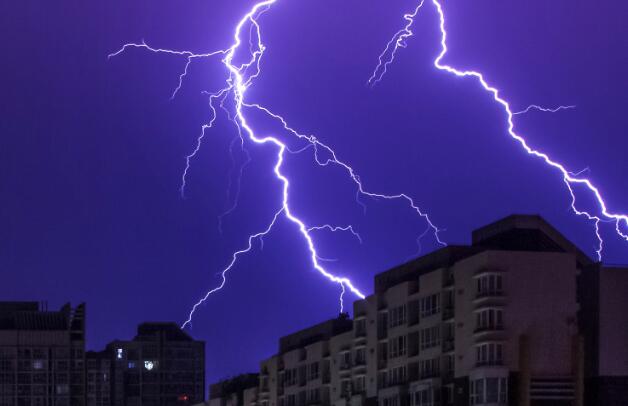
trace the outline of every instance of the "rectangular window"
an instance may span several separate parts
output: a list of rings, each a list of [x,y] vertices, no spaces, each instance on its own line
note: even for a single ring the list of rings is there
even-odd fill
[[[405,324],[406,324],[406,304],[398,307],[390,309],[389,316],[389,327],[391,328]]]
[[[488,274],[481,277],[477,279],[477,293],[479,297],[484,296],[499,295],[503,294],[502,274]]]
[[[476,320],[476,331],[485,330],[499,330],[503,329],[503,313],[501,309],[486,309],[477,313]]]
[[[320,375],[319,370],[319,364],[320,363],[317,362],[309,364],[309,368],[308,379],[310,380],[314,380],[318,379]]]
[[[389,340],[388,347],[388,354],[390,359],[402,356],[406,354],[407,346],[407,340],[405,335],[401,335],[393,338]]]
[[[432,358],[434,359],[421,360],[419,366],[419,372],[421,379],[431,378],[439,376],[440,372],[439,358]]]
[[[430,387],[416,391],[411,397],[411,406],[435,406],[439,404],[439,389]]]
[[[476,347],[477,359],[477,365],[503,365],[503,345],[500,343],[484,343]]]
[[[354,361],[354,365],[365,365],[366,361],[366,349],[362,347],[363,348],[357,348],[355,351]]]
[[[495,403],[506,404],[508,396],[507,378],[498,378],[488,377],[490,378],[485,378],[474,380],[470,382],[470,401],[471,405],[475,405],[487,403]]]
[[[355,320],[354,329],[355,333],[355,337],[362,337],[366,336],[366,320],[367,319],[363,318],[361,319]]]
[[[314,388],[316,389],[311,389],[307,391],[307,396],[306,398],[308,403],[316,403],[320,402],[320,388]]]
[[[388,386],[393,386],[402,384],[406,382],[407,378],[407,369],[405,365],[400,367],[392,368],[388,373],[387,382]]]
[[[436,314],[440,312],[440,294],[438,293],[428,296],[424,297],[420,299],[420,308],[421,318],[427,317]]]
[[[353,392],[356,393],[361,393],[365,391],[365,376],[363,375],[361,376],[355,377],[353,381]]]
[[[436,346],[440,345],[440,326],[435,326],[420,330],[419,335],[420,333],[420,349],[422,350]]]

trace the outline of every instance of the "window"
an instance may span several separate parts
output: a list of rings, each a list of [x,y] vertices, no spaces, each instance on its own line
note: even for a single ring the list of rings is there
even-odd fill
[[[293,369],[289,369],[285,370],[283,377],[284,386],[291,386],[296,384],[297,382],[297,370],[298,369],[294,368]]]
[[[434,406],[439,404],[439,395],[440,393],[438,389],[432,388],[431,387],[416,391],[411,397],[411,406]]]
[[[314,388],[316,389],[311,389],[307,391],[307,394],[306,399],[308,403],[316,403],[320,402],[320,397],[321,399],[320,392],[320,388]]]
[[[389,386],[393,386],[402,384],[406,382],[407,374],[407,369],[405,365],[400,367],[393,368],[388,371],[388,375],[387,384]]]
[[[347,397],[351,395],[351,381],[347,379],[341,381],[340,394],[341,397]]]
[[[443,364],[444,372],[448,373],[449,374],[453,374],[453,373],[455,369],[455,357],[452,353],[452,355],[447,355],[443,357]]]
[[[355,377],[353,383],[353,389],[354,393],[361,393],[365,391],[365,376],[363,375],[361,376]]]
[[[439,358],[432,358],[434,359],[421,360],[419,366],[419,371],[421,379],[430,378],[435,377],[439,375]]]
[[[316,362],[315,363],[311,363],[309,366],[308,380],[314,380],[318,379],[320,375],[319,372],[319,364],[320,363]]]
[[[398,406],[400,405],[399,398],[396,394],[395,396],[387,397],[382,399],[380,403],[380,406]]]
[[[481,378],[483,379],[472,380],[470,386],[470,397],[471,405],[474,405],[486,403],[492,403],[507,404],[508,393],[507,380],[506,378]]]
[[[481,311],[477,314],[476,323],[476,330],[499,329],[503,329],[503,313],[501,309],[486,309]]]
[[[144,362],[144,367],[147,371],[151,371],[157,367],[158,363],[158,361],[151,360],[147,360],[145,361]]]
[[[436,346],[440,344],[440,329],[438,325],[433,327],[420,330],[420,348],[421,350],[429,348]]]
[[[366,362],[366,352],[365,348],[358,348],[355,350],[354,361],[354,365],[364,365]]]
[[[366,318],[361,318],[363,319],[359,319],[355,320],[355,325],[354,323],[355,329],[355,337],[361,337],[366,336]]]
[[[503,345],[500,343],[486,343],[484,344],[478,345],[476,349],[477,353],[477,357],[476,357],[478,365],[501,365],[503,362]]]
[[[401,335],[403,336],[398,336],[391,339],[388,344],[389,349],[388,353],[390,359],[402,356],[406,354],[407,341],[405,335]]]
[[[420,299],[420,308],[421,318],[427,317],[436,314],[440,312],[440,294],[437,293]]]
[[[351,353],[347,350],[340,354],[340,369],[349,369],[351,366]]]
[[[131,361],[129,361],[128,364],[128,368],[130,369],[134,369],[136,365],[135,366],[135,362]]]
[[[387,375],[386,371],[380,371],[382,372],[378,372],[378,376],[377,381],[378,389],[386,388],[388,385]]]
[[[116,350],[116,359],[122,359],[123,357],[123,353],[124,355],[123,349],[119,348],[117,349]]]
[[[391,328],[402,325],[406,323],[406,305],[405,305],[390,309],[389,316],[389,327]]]
[[[501,274],[488,274],[481,277],[477,279],[477,293],[478,297],[484,296],[495,295],[500,295],[503,293],[502,276]]]

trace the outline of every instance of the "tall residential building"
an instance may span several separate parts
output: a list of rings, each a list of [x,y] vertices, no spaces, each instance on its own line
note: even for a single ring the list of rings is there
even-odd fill
[[[58,311],[48,311],[36,302],[0,302],[0,406],[85,406],[85,306],[82,304],[73,309],[68,303]]]
[[[205,401],[204,363],[205,359],[205,342],[195,340],[173,323],[144,323],[139,325],[136,337],[129,341],[113,341],[108,345],[106,350],[112,362],[111,383],[111,406],[172,406],[193,404]]]
[[[601,406],[627,404],[626,389],[628,378],[628,311],[628,270],[605,268],[594,262],[539,216],[511,216],[474,231],[470,246],[449,246],[377,275],[373,294],[354,303],[354,320],[344,316],[282,338],[277,355],[261,362],[259,382],[255,395],[253,389],[243,406],[368,405],[391,406],[463,406],[474,405],[497,406]]]

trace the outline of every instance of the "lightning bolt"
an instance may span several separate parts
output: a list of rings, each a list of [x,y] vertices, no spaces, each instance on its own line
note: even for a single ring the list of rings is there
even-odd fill
[[[421,0],[412,13],[405,14],[406,25],[401,29],[395,33],[378,58],[378,63],[371,76],[367,81],[367,85],[374,86],[379,82],[387,72],[387,67],[393,62],[399,48],[406,48],[406,40],[413,35],[411,28],[418,13],[423,6],[425,0]]]
[[[447,41],[447,34],[445,20],[445,14],[440,0],[430,0],[438,15],[440,35],[440,51],[433,62],[435,68],[461,78],[473,78],[478,82],[482,89],[491,95],[494,101],[500,105],[505,113],[508,135],[520,145],[526,153],[540,159],[547,165],[557,171],[562,177],[563,181],[569,192],[571,199],[570,207],[576,215],[583,216],[594,224],[595,232],[598,242],[596,254],[601,261],[604,242],[599,227],[601,222],[614,222],[616,232],[619,237],[628,241],[628,234],[622,230],[622,226],[628,228],[628,215],[621,213],[614,213],[610,211],[599,189],[587,178],[581,176],[584,171],[573,173],[566,169],[564,165],[554,160],[547,154],[529,146],[525,138],[515,131],[514,116],[524,112],[513,112],[509,102],[500,96],[499,89],[489,83],[481,72],[470,70],[462,70],[442,62],[448,52]],[[591,195],[597,204],[599,213],[591,213],[587,211],[578,209],[576,205],[576,195],[574,191],[575,186],[584,187]],[[385,72],[385,67],[393,62],[396,50],[400,47],[398,39],[390,56],[383,65],[384,69],[380,68],[382,57],[374,72],[374,76],[380,79]],[[407,14],[403,17],[408,21],[403,30],[404,40],[413,35],[410,29],[418,10],[422,7],[424,0],[422,0],[413,14]],[[534,109],[553,112],[574,106],[562,106],[555,109],[548,109],[534,105],[523,111]],[[388,44],[382,55],[386,54],[393,40],[400,37],[399,31]],[[383,72],[377,77],[376,72]]]
[[[549,108],[537,105],[531,104],[533,105],[530,105],[525,109],[521,111],[513,112],[512,115],[521,115],[529,112],[533,110],[539,111],[542,112],[554,113],[558,112],[562,110],[574,109],[577,107],[574,105],[561,105],[554,108]]]
[[[351,225],[347,226],[332,226],[327,224],[322,226],[317,226],[308,228],[309,232],[317,230],[328,230],[332,232],[343,231],[351,233],[358,241],[359,241],[361,245],[363,241],[359,233],[357,233]]]
[[[221,62],[229,72],[224,87],[214,92],[205,92],[209,97],[210,120],[202,126],[193,151],[185,157],[185,166],[181,180],[180,193],[185,198],[186,181],[192,160],[200,149],[207,131],[214,126],[218,108],[224,110],[229,118],[236,126],[243,146],[246,140],[258,145],[270,145],[276,149],[276,160],[273,170],[275,177],[282,186],[282,196],[281,203],[265,230],[249,235],[246,246],[232,254],[230,263],[220,272],[221,283],[209,291],[195,303],[182,326],[183,329],[190,324],[196,311],[212,294],[221,290],[226,285],[228,272],[235,266],[239,257],[251,251],[256,240],[263,244],[263,238],[270,233],[281,216],[294,224],[307,246],[312,267],[330,281],[340,285],[340,311],[344,312],[344,296],[348,291],[360,298],[366,297],[348,278],[334,275],[319,263],[325,259],[318,255],[311,233],[320,230],[351,232],[361,243],[363,238],[350,225],[341,227],[329,225],[310,227],[306,226],[305,222],[294,214],[289,203],[290,181],[282,169],[286,152],[296,154],[308,149],[313,149],[315,162],[320,166],[336,165],[344,169],[356,186],[356,201],[366,207],[358,198],[364,196],[373,199],[405,201],[411,210],[426,221],[426,229],[421,236],[432,230],[435,239],[438,243],[444,245],[439,235],[440,230],[436,227],[427,214],[423,212],[410,196],[404,193],[390,194],[377,193],[366,190],[359,176],[351,166],[338,158],[335,151],[312,135],[301,134],[288,125],[285,119],[279,115],[256,103],[246,103],[245,98],[246,91],[260,73],[260,64],[265,48],[262,42],[258,18],[279,0],[265,0],[257,3],[240,19],[234,30],[233,42],[229,48],[206,53],[196,53],[189,51],[179,51],[151,47],[145,41],[125,44],[117,51],[108,56],[114,57],[131,48],[140,48],[156,54],[167,54],[185,57],[186,62],[171,97],[175,97],[181,89],[191,63],[197,59],[222,56]],[[276,137],[258,135],[247,120],[246,109],[254,109],[262,112],[271,118],[280,121],[284,130],[298,139],[306,142],[306,146],[297,150],[291,150],[286,144]],[[236,53],[242,48],[242,30],[249,23],[248,44],[249,60],[239,64],[235,62]],[[227,99],[234,103],[231,111],[224,106]],[[234,206],[220,217],[233,211]]]

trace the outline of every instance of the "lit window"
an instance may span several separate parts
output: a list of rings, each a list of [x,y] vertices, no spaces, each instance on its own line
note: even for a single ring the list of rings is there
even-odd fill
[[[129,362],[128,363],[128,368],[130,369],[134,369],[136,367],[135,362],[131,361]]]
[[[118,359],[122,359],[123,357],[123,349],[119,348],[117,349],[116,350],[116,358]]]

